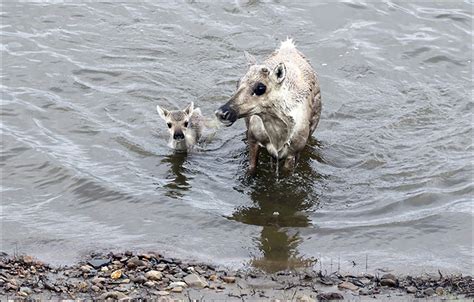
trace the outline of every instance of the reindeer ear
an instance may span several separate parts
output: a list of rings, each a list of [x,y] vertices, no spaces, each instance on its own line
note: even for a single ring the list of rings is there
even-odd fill
[[[286,76],[286,67],[284,63],[279,63],[274,69],[272,72],[272,77],[278,84],[282,83]]]
[[[163,108],[161,108],[158,104],[156,107],[158,113],[161,117],[161,118],[166,120],[167,116],[168,118],[169,112],[169,111]]]
[[[192,102],[184,109],[182,110],[188,115],[192,115],[192,114],[194,110],[194,103]]]
[[[249,66],[257,64],[256,63],[256,58],[252,55],[246,51],[244,51],[244,54],[247,61],[247,63]]]

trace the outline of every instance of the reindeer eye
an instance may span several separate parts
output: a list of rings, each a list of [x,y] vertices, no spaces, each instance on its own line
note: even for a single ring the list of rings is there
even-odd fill
[[[184,123],[184,127],[186,127],[187,129],[188,125],[188,121],[185,121]]]
[[[262,83],[258,83],[255,87],[253,91],[254,94],[258,96],[263,95],[266,91],[266,86]]]
[[[168,128],[171,128],[172,126],[172,124],[171,123],[167,123]]]

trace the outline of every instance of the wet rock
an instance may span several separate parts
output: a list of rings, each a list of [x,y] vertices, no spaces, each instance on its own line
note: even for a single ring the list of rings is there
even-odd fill
[[[341,293],[331,292],[329,293],[321,293],[317,295],[317,299],[321,301],[338,300],[343,300],[344,298]]]
[[[222,276],[221,278],[224,282],[229,283],[235,283],[236,279],[235,277],[229,276]]]
[[[192,287],[203,288],[209,285],[208,284],[208,283],[200,278],[199,276],[193,273],[184,277],[184,281],[188,286]]]
[[[176,293],[181,293],[183,291],[183,287],[179,286],[173,288],[172,287],[171,292]]]
[[[146,266],[146,263],[142,260],[135,256],[135,257],[130,258],[127,262],[127,267],[130,269],[134,269],[138,267],[145,266]]]
[[[110,291],[112,292],[108,292],[104,293],[98,297],[98,300],[102,300],[111,299],[117,300],[126,298],[126,295],[120,292],[116,291]]]
[[[435,290],[432,288],[428,288],[423,291],[424,295],[429,296],[431,296],[435,294]]]
[[[359,289],[359,287],[350,282],[345,281],[341,283],[337,286],[341,289],[348,289],[352,291],[355,291]]]
[[[397,282],[395,280],[391,279],[385,279],[385,278],[381,280],[380,283],[382,286],[395,287],[397,286]]]
[[[106,258],[96,258],[89,260],[87,263],[91,266],[96,269],[98,269],[109,264],[110,263],[110,259]]]
[[[416,293],[417,289],[417,288],[413,286],[410,286],[406,287],[407,294],[408,293]]]
[[[145,275],[146,278],[150,280],[157,281],[161,280],[162,278],[162,273],[158,271],[152,270],[150,271],[148,271]]]

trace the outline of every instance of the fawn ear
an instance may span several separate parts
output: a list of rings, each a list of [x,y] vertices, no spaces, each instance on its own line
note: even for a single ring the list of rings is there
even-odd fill
[[[166,120],[167,116],[168,118],[169,112],[169,111],[163,108],[161,108],[158,104],[156,107],[158,113],[161,117],[162,118]]]
[[[186,113],[185,114],[189,115],[193,115],[192,114],[194,110],[194,104],[192,101],[187,107],[182,110]]]

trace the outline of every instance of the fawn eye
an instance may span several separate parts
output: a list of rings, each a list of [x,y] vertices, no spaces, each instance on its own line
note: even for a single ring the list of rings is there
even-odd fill
[[[262,83],[258,83],[255,87],[253,91],[254,94],[258,96],[263,95],[266,91],[266,86]]]
[[[172,126],[172,124],[171,123],[167,123],[168,128],[171,128]]]
[[[184,127],[188,127],[188,121],[185,121],[184,123]]]

